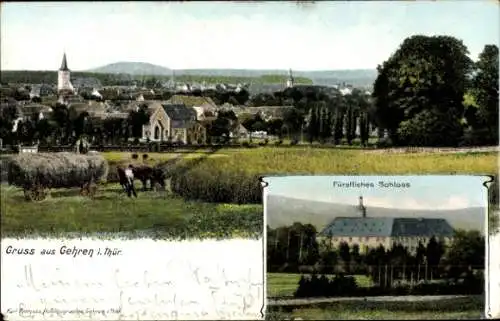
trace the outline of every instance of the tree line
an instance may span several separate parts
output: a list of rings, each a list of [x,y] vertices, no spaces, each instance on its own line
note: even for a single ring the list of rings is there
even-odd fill
[[[117,74],[73,71],[71,74],[71,79],[82,78],[92,78],[98,80],[102,86],[131,86],[135,85],[148,88],[160,88],[163,82],[167,82],[172,79],[172,75],[134,75],[121,73]],[[229,76],[201,75],[184,75],[176,75],[174,80],[178,82],[193,83],[222,84],[254,83],[259,84],[278,84],[286,82],[288,76],[284,75],[276,75],[272,74],[255,77]],[[2,84],[56,84],[57,76],[57,71],[17,71],[10,70],[3,71],[0,79]],[[312,84],[312,80],[304,77],[296,77],[295,82],[301,84]]]
[[[380,286],[388,286],[402,280],[410,281],[447,279],[457,281],[471,275],[478,270],[484,270],[485,250],[484,237],[477,231],[456,231],[451,243],[447,244],[438,237],[431,237],[427,244],[419,243],[416,250],[412,251],[401,244],[396,244],[390,248],[386,248],[381,244],[375,248],[369,248],[366,252],[359,249],[363,244],[349,244],[342,241],[338,247],[333,247],[328,240],[318,240],[316,230],[311,224],[294,223],[293,225],[272,229],[268,227],[267,234],[267,262],[268,272],[282,272],[287,273],[365,275],[369,276],[374,283]]]

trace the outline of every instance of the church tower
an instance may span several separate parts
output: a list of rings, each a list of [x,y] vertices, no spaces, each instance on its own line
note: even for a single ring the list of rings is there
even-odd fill
[[[290,69],[289,69],[289,77],[287,81],[287,88],[292,88],[294,85],[294,79],[292,74],[292,70]]]
[[[66,55],[64,52],[62,63],[60,68],[58,72],[58,92],[61,93],[73,93],[74,89],[70,81],[70,71],[67,65],[67,60]]]

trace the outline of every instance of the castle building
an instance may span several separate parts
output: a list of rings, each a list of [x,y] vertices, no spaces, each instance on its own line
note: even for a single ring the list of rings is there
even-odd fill
[[[359,246],[360,252],[365,253],[371,248],[376,248],[380,245],[383,245],[385,249],[389,249],[398,244],[400,244],[407,248],[410,253],[415,253],[419,243],[426,246],[432,237],[445,242],[445,244],[451,242],[455,231],[445,219],[427,218],[395,217],[371,217],[367,216],[367,209],[363,203],[363,198],[359,196],[359,202],[357,207],[358,213],[358,217],[337,217],[317,235],[318,240],[326,240],[334,247],[338,247],[343,241],[351,246],[355,244]]]
[[[60,95],[63,94],[73,94],[74,92],[74,88],[70,80],[70,71],[68,67],[67,62],[66,54],[64,52],[63,58],[60,69],[59,68],[58,75],[58,92]]]

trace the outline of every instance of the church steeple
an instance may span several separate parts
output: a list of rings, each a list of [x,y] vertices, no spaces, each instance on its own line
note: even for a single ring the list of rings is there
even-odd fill
[[[67,60],[66,55],[64,52],[61,66],[59,70],[64,71],[69,71],[67,64]]]

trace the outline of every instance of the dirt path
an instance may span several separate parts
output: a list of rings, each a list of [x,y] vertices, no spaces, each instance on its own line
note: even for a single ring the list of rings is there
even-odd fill
[[[410,147],[394,148],[390,148],[370,150],[364,151],[367,153],[460,153],[483,152],[499,152],[500,150],[499,146],[487,146],[483,147],[474,147],[452,148],[444,148],[422,147]]]

